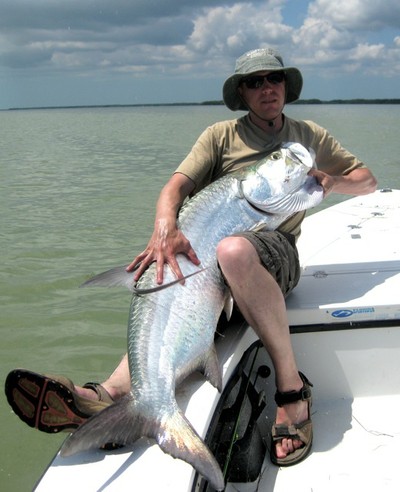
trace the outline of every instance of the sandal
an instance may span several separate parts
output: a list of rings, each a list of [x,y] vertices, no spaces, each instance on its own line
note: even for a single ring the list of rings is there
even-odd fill
[[[307,457],[311,450],[313,435],[313,431],[311,417],[312,396],[311,391],[312,383],[307,379],[305,375],[300,372],[298,372],[303,382],[303,387],[298,391],[281,392],[277,391],[275,395],[275,401],[279,407],[301,400],[308,402],[308,419],[301,423],[289,425],[275,423],[272,427],[271,446],[270,455],[272,463],[279,466],[291,466],[300,462]],[[275,451],[275,445],[277,441],[280,441],[285,438],[290,438],[294,440],[299,440],[303,443],[302,447],[297,449],[283,458],[277,458]]]
[[[61,431],[70,432],[78,427],[92,415],[109,406],[114,401],[106,390],[98,383],[88,383],[83,386],[93,390],[99,395],[97,401],[80,396],[76,391],[72,381],[62,376],[43,375],[22,369],[15,369],[8,374],[5,384],[5,392],[9,403],[16,415],[31,427],[47,433],[57,433]]]

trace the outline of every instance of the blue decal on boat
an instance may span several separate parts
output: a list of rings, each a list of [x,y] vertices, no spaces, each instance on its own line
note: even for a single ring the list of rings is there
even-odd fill
[[[375,308],[371,307],[366,307],[364,308],[357,308],[349,310],[350,309],[339,309],[332,312],[331,315],[336,318],[346,318],[356,314],[362,314],[373,313],[375,312]]]
[[[331,313],[333,317],[338,318],[345,318],[353,315],[353,311],[351,310],[339,309],[341,310],[337,310]]]

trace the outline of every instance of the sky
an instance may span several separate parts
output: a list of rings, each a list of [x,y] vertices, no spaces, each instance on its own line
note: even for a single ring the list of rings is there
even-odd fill
[[[400,0],[394,0],[253,0],[240,2],[228,0],[0,0],[0,109],[26,107],[199,102],[222,99],[222,86],[225,79],[234,72],[235,59],[248,50],[261,47],[273,47],[279,50],[286,66],[295,66],[301,70],[304,80],[302,99],[400,98]]]

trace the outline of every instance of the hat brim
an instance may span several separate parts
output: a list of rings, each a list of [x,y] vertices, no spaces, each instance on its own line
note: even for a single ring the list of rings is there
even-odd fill
[[[238,92],[239,84],[243,77],[251,75],[251,73],[244,74],[234,74],[226,80],[223,86],[223,99],[226,106],[233,111],[240,110],[248,110]],[[290,103],[299,99],[303,84],[303,79],[300,71],[294,67],[282,67],[282,68],[271,70],[269,71],[284,71],[286,78],[286,103]]]

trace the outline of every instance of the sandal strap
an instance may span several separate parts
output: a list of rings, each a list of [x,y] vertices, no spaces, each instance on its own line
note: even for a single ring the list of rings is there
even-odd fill
[[[307,444],[310,439],[312,435],[312,424],[311,420],[307,420],[299,424],[292,424],[288,426],[283,424],[278,425],[274,424],[271,430],[272,438],[274,442],[279,441],[285,438],[294,439],[300,440],[303,444]]]
[[[101,384],[94,382],[89,382],[84,384],[83,388],[91,389],[92,390],[96,393],[98,397],[98,401],[99,401],[111,404],[115,401],[113,399],[108,392]]]
[[[303,382],[303,387],[298,391],[294,390],[286,392],[282,392],[278,391],[275,394],[275,401],[278,406],[281,407],[284,405],[296,402],[300,400],[306,401],[311,399],[312,394],[311,392],[311,388],[313,385],[303,373],[299,372],[299,374]]]

